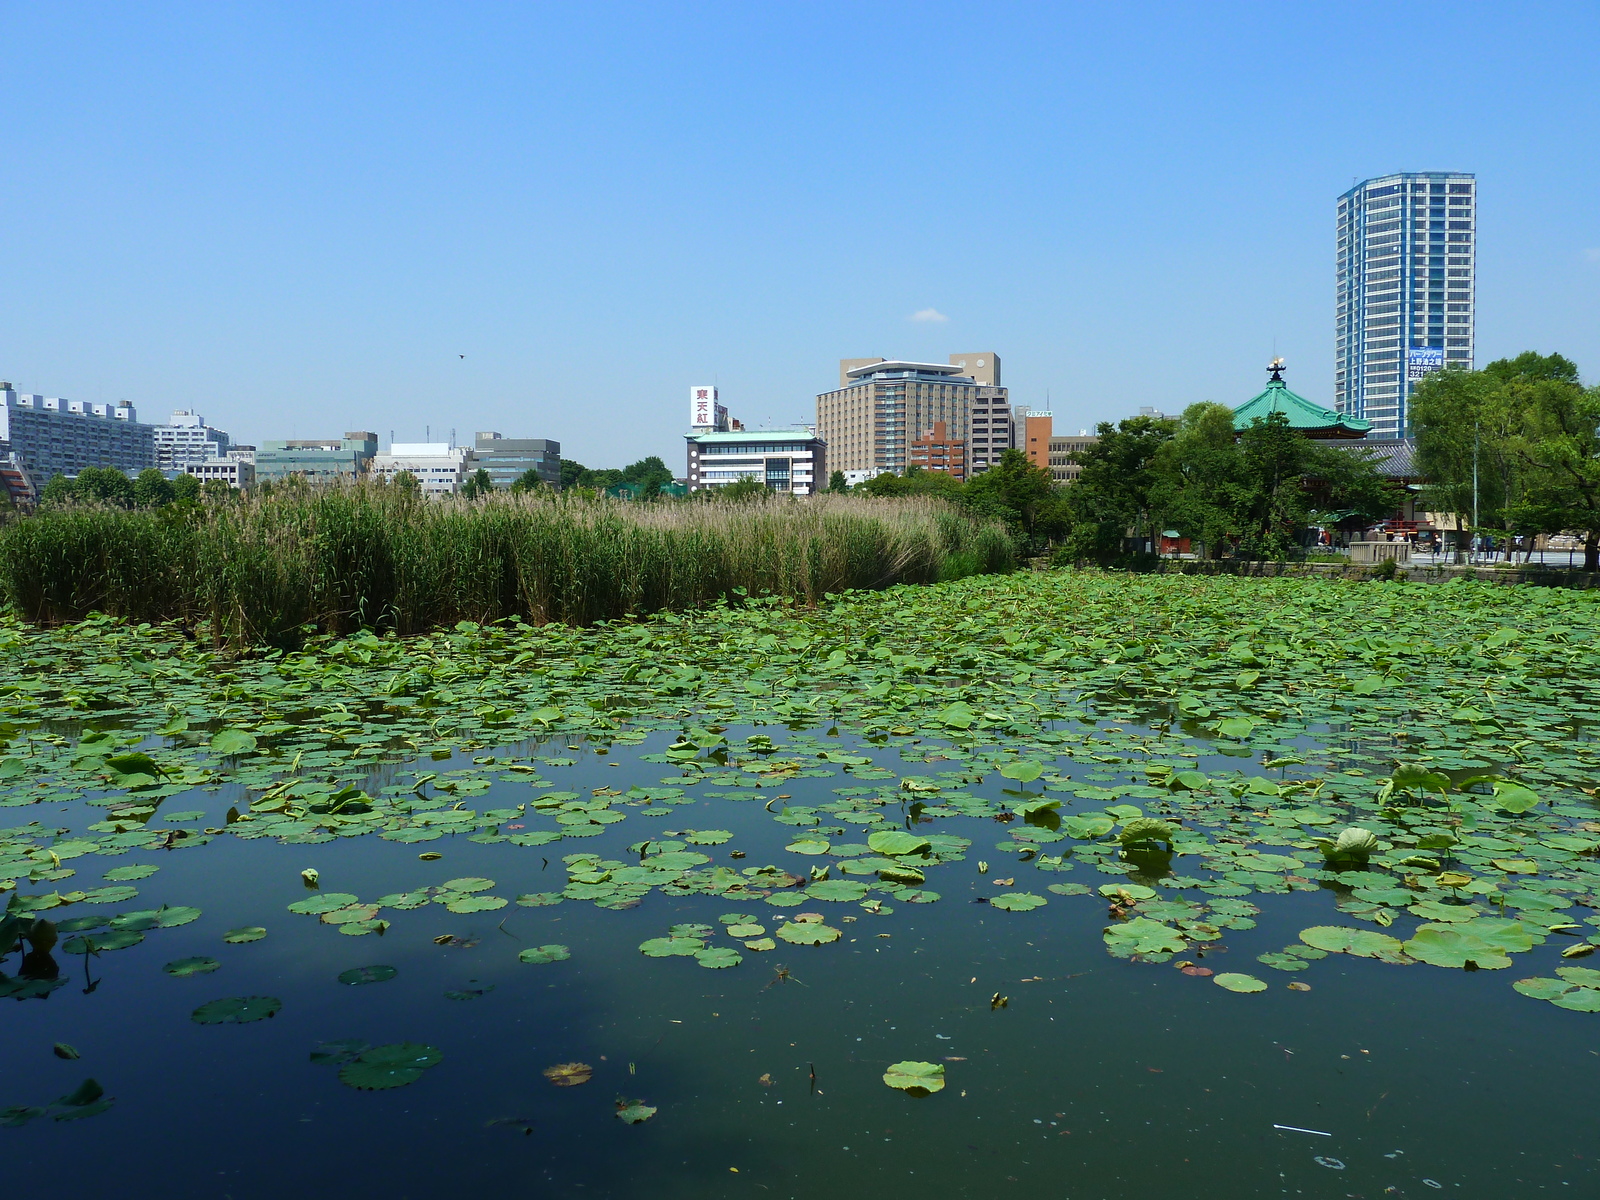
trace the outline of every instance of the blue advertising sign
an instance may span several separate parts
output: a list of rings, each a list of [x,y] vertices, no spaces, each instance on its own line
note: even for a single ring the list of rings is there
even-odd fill
[[[1407,350],[1407,379],[1411,381],[1419,380],[1427,374],[1444,369],[1444,349],[1436,347],[1414,347]]]

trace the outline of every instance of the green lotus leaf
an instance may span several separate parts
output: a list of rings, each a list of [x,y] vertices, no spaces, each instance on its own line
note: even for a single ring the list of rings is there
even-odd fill
[[[229,931],[223,935],[223,941],[232,944],[242,944],[258,941],[266,937],[268,931],[263,927],[256,926],[254,927],[240,927]]]
[[[1405,952],[1414,959],[1437,966],[1451,968],[1462,968],[1470,964],[1480,969],[1501,969],[1510,966],[1510,959],[1472,935],[1464,926],[1429,924],[1420,927],[1409,941],[1404,942]]]
[[[640,944],[640,951],[650,957],[693,956],[705,947],[702,939],[690,937],[664,937],[650,939]]]
[[[700,966],[713,969],[725,968],[739,965],[742,961],[742,957],[733,949],[719,946],[705,949],[698,952],[694,955]]]
[[[1006,892],[991,898],[989,906],[1009,911],[1029,911],[1043,906],[1048,902],[1044,897],[1028,892]]]
[[[725,932],[730,936],[741,939],[758,937],[765,933],[765,929],[762,925],[752,922],[740,922],[740,923],[728,926]]]
[[[805,894],[810,898],[821,901],[850,902],[861,900],[867,895],[868,889],[867,885],[858,881],[848,880],[826,880],[809,885]]]
[[[214,734],[210,740],[209,746],[212,751],[223,756],[235,756],[251,753],[257,749],[257,738],[252,734],[238,729],[223,729]]]
[[[1345,953],[1361,957],[1369,957],[1391,962],[1406,962],[1404,945],[1397,939],[1377,932],[1346,927],[1328,926],[1316,926],[1300,931],[1300,939],[1308,945],[1332,953]]]
[[[516,902],[519,906],[528,907],[539,907],[550,906],[561,903],[565,898],[560,892],[547,892],[526,894],[519,896]]]
[[[522,950],[519,954],[519,961],[532,964],[544,964],[569,959],[571,955],[570,949],[564,945],[554,944],[549,944]]]
[[[1539,796],[1526,786],[1505,780],[1500,780],[1493,783],[1493,799],[1489,802],[1492,806],[1509,813],[1520,814],[1529,812],[1541,802]]]
[[[696,845],[720,845],[730,841],[733,835],[729,830],[701,830],[686,832],[683,836],[688,843]]]
[[[1045,766],[1040,762],[1028,760],[1020,760],[1003,765],[999,770],[999,774],[1010,779],[1025,783],[1037,780],[1043,772]]]
[[[1551,998],[1551,1004],[1571,1011],[1592,1013],[1600,1012],[1600,989],[1578,987]]]
[[[615,1114],[617,1118],[630,1125],[639,1124],[653,1117],[658,1111],[656,1107],[647,1106],[638,1101],[619,1101],[615,1109]]]
[[[318,915],[343,908],[358,902],[356,894],[337,893],[321,893],[287,905],[288,911],[304,915]]]
[[[1217,985],[1235,993],[1254,993],[1268,990],[1267,983],[1251,975],[1239,973],[1226,972],[1213,975],[1212,982]]]
[[[508,902],[504,898],[493,896],[471,895],[463,895],[450,899],[445,905],[447,910],[454,913],[470,913],[496,910],[506,906]]]
[[[339,1079],[346,1085],[359,1090],[380,1090],[404,1086],[419,1080],[425,1071],[442,1061],[442,1054],[436,1047],[416,1043],[396,1043],[366,1050],[353,1061],[340,1068]]]
[[[746,949],[757,952],[768,951],[776,948],[776,941],[768,936],[752,940],[747,940],[743,943]]]
[[[868,836],[867,844],[873,853],[893,857],[925,853],[931,849],[931,845],[927,838],[897,830],[886,830],[872,833]]]
[[[282,1009],[282,1001],[276,997],[256,996],[247,996],[214,1000],[197,1008],[190,1016],[193,1021],[201,1025],[250,1023],[275,1016]]]
[[[387,981],[395,978],[398,973],[397,968],[387,965],[376,965],[348,969],[340,973],[337,978],[340,983],[348,985],[362,985]]]
[[[102,878],[112,881],[134,881],[146,878],[156,873],[161,868],[152,864],[135,864],[126,866],[114,868],[106,872]]]
[[[791,922],[783,925],[776,932],[776,937],[791,944],[817,946],[837,941],[842,936],[841,931],[823,924],[809,922],[805,923]]]
[[[163,967],[163,971],[176,977],[186,977],[213,972],[220,968],[220,963],[217,959],[207,956],[192,956],[166,963]]]
[[[132,930],[116,930],[101,934],[89,934],[67,938],[60,948],[67,954],[89,954],[124,949],[138,944],[144,940],[143,932]]]
[[[945,1069],[943,1064],[918,1061],[904,1061],[889,1065],[883,1076],[883,1081],[889,1087],[905,1091],[912,1096],[924,1096],[943,1090],[945,1083]]]
[[[1565,981],[1569,983],[1592,988],[1600,988],[1600,970],[1582,967],[1563,966],[1556,969],[1556,975]]]
[[[684,937],[703,938],[711,936],[714,932],[713,926],[698,923],[680,923],[669,927],[668,934],[675,937]]]
[[[457,893],[470,893],[484,891],[495,886],[495,881],[490,879],[478,877],[464,877],[450,880],[441,885],[441,891]]]
[[[808,855],[820,855],[827,854],[830,849],[830,843],[824,840],[813,838],[798,838],[786,845],[785,850],[794,853]]]

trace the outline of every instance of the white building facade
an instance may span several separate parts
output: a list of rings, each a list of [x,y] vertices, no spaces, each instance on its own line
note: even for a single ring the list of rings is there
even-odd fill
[[[130,404],[108,405],[17,392],[7,383],[0,383],[0,461],[15,461],[40,491],[56,474],[74,477],[85,468],[111,467],[132,474],[156,465],[152,427],[138,422],[136,411]]]
[[[233,489],[242,491],[251,489],[256,481],[254,463],[228,458],[186,462],[180,471],[198,478],[203,482],[219,479]]]
[[[1338,198],[1337,224],[1335,408],[1341,414],[1371,422],[1373,440],[1410,437],[1409,397],[1417,381],[1444,367],[1473,369],[1475,314],[1476,181],[1469,173],[1421,172],[1386,175],[1360,183]]]
[[[713,490],[743,479],[756,479],[772,491],[798,495],[813,495],[827,486],[826,445],[810,427],[764,430],[712,430],[687,434],[687,478],[690,491]]]
[[[208,426],[199,414],[188,410],[179,410],[172,413],[167,424],[152,427],[155,453],[155,466],[165,471],[181,471],[187,463],[226,457],[231,441],[224,431]]]
[[[463,484],[476,466],[471,450],[463,447],[453,447],[446,443],[393,443],[389,451],[375,455],[369,471],[374,479],[392,482],[395,475],[406,471],[416,479],[422,492],[427,495],[454,495],[459,493]]]

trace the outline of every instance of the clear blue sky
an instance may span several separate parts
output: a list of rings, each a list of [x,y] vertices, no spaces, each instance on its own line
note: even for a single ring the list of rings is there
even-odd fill
[[[1398,170],[1470,170],[1480,177],[1479,363],[1528,348],[1563,351],[1600,379],[1600,5],[1583,4],[533,4],[38,4],[5,0],[0,9],[6,76],[0,107],[0,378],[45,394],[138,404],[146,420],[192,406],[243,441],[370,428],[405,441],[484,429],[561,439],[566,455],[600,467],[658,452],[680,470],[688,387],[712,381],[747,425],[814,418],[814,393],[835,384],[840,356],[944,358],[952,351],[998,351],[1015,402],[1055,408],[1058,429],[1211,398],[1237,404],[1258,389],[1275,348],[1298,391],[1331,401],[1334,199],[1357,178]]]

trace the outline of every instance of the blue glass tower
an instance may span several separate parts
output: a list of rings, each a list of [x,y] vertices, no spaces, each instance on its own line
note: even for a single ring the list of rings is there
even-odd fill
[[[1474,336],[1476,199],[1475,175],[1465,173],[1421,172],[1387,175],[1362,182],[1339,197],[1337,216],[1335,407],[1340,413],[1371,422],[1374,439],[1409,437],[1408,398],[1417,380],[1445,366],[1472,369]]]

